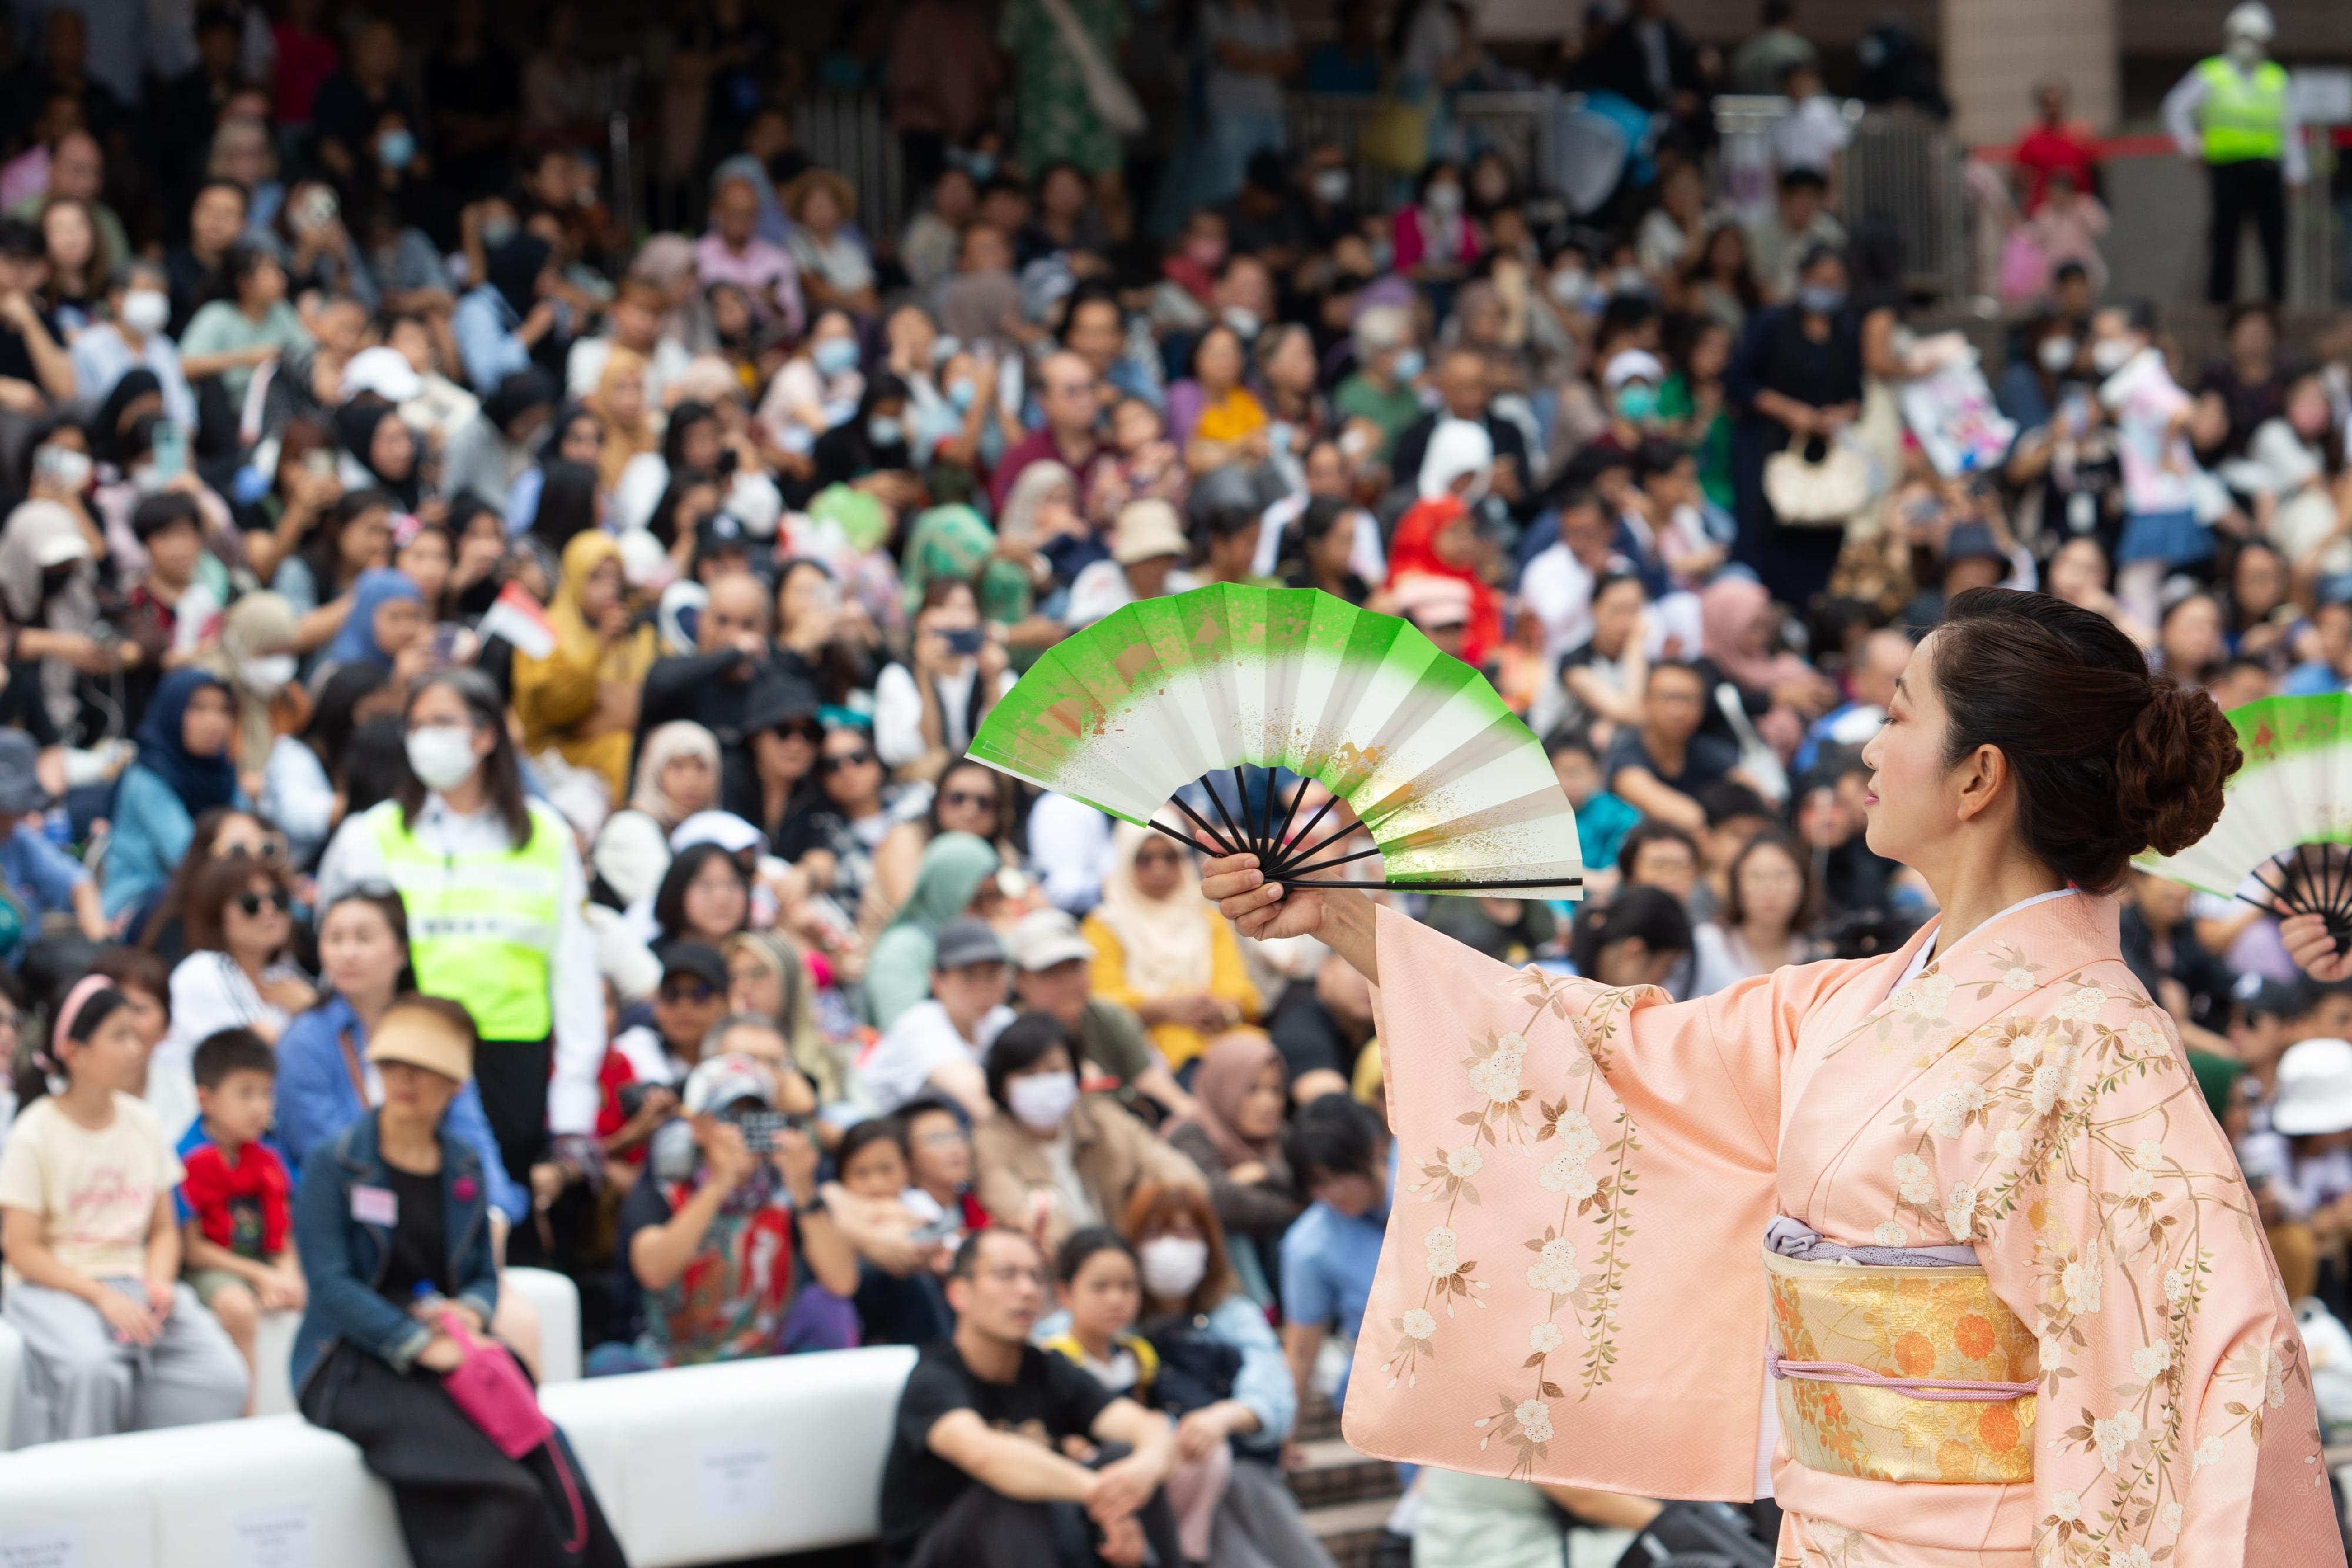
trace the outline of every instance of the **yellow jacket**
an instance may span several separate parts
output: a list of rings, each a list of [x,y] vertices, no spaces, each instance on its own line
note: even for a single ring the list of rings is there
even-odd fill
[[[1239,1010],[1241,1023],[1255,1023],[1262,1014],[1263,999],[1250,978],[1236,938],[1230,925],[1203,904],[1200,916],[1210,927],[1212,968],[1208,995],[1233,1003]],[[1096,955],[1091,968],[1092,992],[1097,998],[1116,1002],[1139,1013],[1146,1000],[1128,981],[1125,956],[1119,939],[1103,921],[1090,915],[1082,925],[1082,933],[1094,946]],[[1149,1026],[1150,1035],[1173,1071],[1204,1051],[1209,1041],[1201,1032],[1187,1025],[1166,1021]]]
[[[650,626],[640,626],[617,643],[604,644],[591,636],[560,636],[549,656],[541,660],[517,652],[512,665],[512,704],[523,727],[523,748],[533,755],[551,746],[572,766],[593,769],[604,779],[614,806],[627,800],[636,695],[657,652],[656,634]]]

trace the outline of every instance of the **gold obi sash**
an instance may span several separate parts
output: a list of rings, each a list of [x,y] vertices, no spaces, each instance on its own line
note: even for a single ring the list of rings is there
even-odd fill
[[[1881,1267],[1799,1260],[1765,1251],[1770,1320],[1769,1363],[1784,1442],[1795,1461],[1824,1472],[1873,1479],[1959,1483],[2019,1483],[2032,1480],[2038,1345],[2035,1335],[1997,1298],[1981,1266]]]

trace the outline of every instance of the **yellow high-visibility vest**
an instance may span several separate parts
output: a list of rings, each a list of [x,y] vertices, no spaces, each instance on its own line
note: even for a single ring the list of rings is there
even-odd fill
[[[533,1041],[551,1034],[551,962],[562,915],[562,848],[570,830],[553,811],[531,801],[533,832],[527,846],[493,853],[446,855],[425,847],[404,823],[396,802],[387,802],[375,812],[374,831],[387,878],[399,893],[406,908],[411,961],[420,992],[457,1001],[469,1009],[483,1040]]]
[[[2227,57],[2216,57],[2204,59],[2197,68],[2210,89],[2200,112],[2203,134],[2203,158],[2210,165],[2282,158],[2284,144],[2284,121],[2289,80],[2287,71],[2275,61],[2263,61],[2250,79]]]

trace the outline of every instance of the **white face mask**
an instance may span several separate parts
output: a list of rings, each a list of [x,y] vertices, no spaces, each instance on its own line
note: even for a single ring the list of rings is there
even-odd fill
[[[1327,168],[1317,172],[1313,178],[1311,189],[1316,197],[1327,204],[1337,204],[1345,201],[1349,192],[1350,181],[1349,172],[1343,168]]]
[[[1443,216],[1450,216],[1460,212],[1463,203],[1463,193],[1459,185],[1442,182],[1429,186],[1424,196],[1425,203],[1432,211]]]
[[[1205,1239],[1163,1235],[1144,1243],[1139,1250],[1139,1266],[1142,1284],[1149,1295],[1165,1299],[1188,1299],[1204,1277],[1209,1252]]]
[[[134,288],[125,292],[121,308],[121,323],[142,335],[163,331],[170,320],[171,309],[169,298],[160,290],[149,288]]]
[[[436,725],[410,730],[405,740],[405,756],[414,773],[428,789],[445,792],[469,779],[480,763],[473,748],[473,735],[469,727]]]
[[[1222,312],[1223,322],[1244,340],[1254,339],[1260,330],[1262,323],[1257,314],[1244,307],[1232,305]]]
[[[289,653],[240,659],[237,666],[239,682],[251,693],[264,696],[273,696],[291,683],[297,673],[297,659]]]
[[[2135,346],[2126,338],[2103,339],[2093,345],[2092,362],[2101,375],[2111,375],[2119,371],[2130,361],[2135,352]]]
[[[2250,68],[2259,63],[2264,57],[2264,45],[2257,40],[2244,36],[2231,39],[2228,47],[2229,57],[2242,68]]]
[[[1590,276],[1580,268],[1568,267],[1550,274],[1548,287],[1552,298],[1562,307],[1573,308],[1581,308],[1591,288]]]
[[[2074,362],[2078,350],[2074,340],[2067,337],[2061,336],[2043,339],[2037,350],[2037,357],[2041,365],[2046,371],[2054,374],[2063,371]]]
[[[1058,1130],[1079,1097],[1076,1074],[1066,1071],[1013,1078],[1006,1085],[1011,1109],[1015,1117],[1034,1132],[1046,1134]]]

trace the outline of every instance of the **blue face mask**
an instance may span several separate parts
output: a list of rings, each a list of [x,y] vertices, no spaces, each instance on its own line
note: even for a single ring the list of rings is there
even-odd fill
[[[993,177],[997,168],[997,158],[994,153],[984,152],[971,152],[963,155],[963,167],[976,183],[984,184]]]
[[[1834,316],[1843,308],[1846,297],[1843,290],[1827,286],[1809,285],[1801,287],[1797,293],[1798,304],[1802,311],[1822,316]]]
[[[827,377],[837,376],[856,367],[858,358],[858,348],[854,339],[835,338],[822,340],[814,345],[810,355],[817,369]]]
[[[1656,388],[1643,382],[1630,382],[1621,387],[1616,395],[1616,404],[1621,414],[1628,421],[1639,424],[1651,421],[1657,414],[1658,392]]]
[[[950,404],[960,413],[969,410],[977,396],[977,383],[969,378],[959,378],[950,382],[946,388],[946,394]]]
[[[903,439],[903,427],[900,420],[893,416],[877,414],[867,421],[866,430],[870,444],[877,447],[886,447],[898,444]]]
[[[1424,356],[1416,349],[1407,349],[1397,353],[1392,362],[1392,374],[1401,382],[1409,382],[1418,377],[1425,367]]]
[[[377,147],[378,157],[383,165],[393,170],[404,169],[414,159],[417,151],[415,139],[413,133],[404,129],[396,129],[383,131],[378,139]]]

